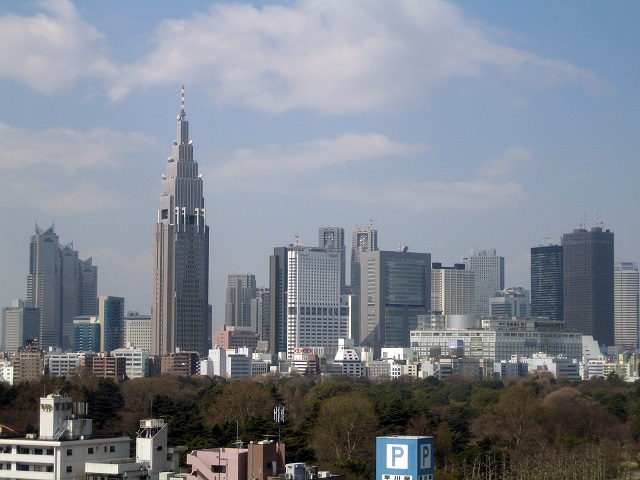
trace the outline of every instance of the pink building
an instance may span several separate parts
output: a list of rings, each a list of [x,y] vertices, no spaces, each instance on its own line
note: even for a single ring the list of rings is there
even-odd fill
[[[285,472],[285,444],[266,441],[260,442],[247,444],[247,448],[218,448],[195,450],[188,454],[186,462],[191,468],[191,473],[186,479],[193,480],[249,480],[253,479],[262,480]]]
[[[251,327],[238,327],[223,325],[219,331],[214,332],[213,339],[213,345],[218,346],[227,350],[245,347],[249,347],[253,353],[256,349],[259,338],[258,334],[253,331]]]

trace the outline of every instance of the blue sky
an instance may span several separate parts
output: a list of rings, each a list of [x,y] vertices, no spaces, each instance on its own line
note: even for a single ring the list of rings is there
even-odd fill
[[[529,250],[585,223],[590,228],[600,221],[615,233],[616,261],[639,261],[640,91],[640,2],[565,1],[481,2],[333,0],[271,2],[137,1],[84,2],[4,0],[0,5],[0,234],[0,303],[25,297],[29,239],[36,223],[45,228],[54,222],[62,244],[73,242],[82,259],[92,256],[99,272],[99,294],[125,296],[127,310],[150,311],[152,246],[161,179],[175,134],[181,84],[186,84],[186,109],[195,156],[205,179],[205,199],[211,235],[210,297],[216,325],[222,321],[226,276],[230,273],[255,273],[259,286],[268,284],[268,258],[274,247],[292,243],[297,232],[303,245],[316,245],[318,226],[342,226],[347,234],[373,219],[381,249],[395,250],[400,242],[414,251],[431,252],[433,260],[452,265],[473,247],[494,248],[506,259],[506,285],[529,287]]]

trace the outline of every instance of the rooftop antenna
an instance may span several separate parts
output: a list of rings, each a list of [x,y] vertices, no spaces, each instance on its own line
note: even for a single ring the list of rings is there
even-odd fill
[[[297,232],[294,236],[295,238],[294,247],[300,247],[299,235]]]
[[[369,229],[373,229],[374,225],[373,223],[373,219],[370,219],[369,222]]]
[[[597,219],[596,226],[602,228],[603,228],[604,224],[602,218],[600,217],[598,212],[595,214],[597,215]]]

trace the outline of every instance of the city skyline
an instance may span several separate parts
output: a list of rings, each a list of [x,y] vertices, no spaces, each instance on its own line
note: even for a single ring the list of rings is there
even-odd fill
[[[342,227],[348,240],[354,227],[374,220],[380,250],[395,250],[400,243],[445,265],[457,263],[474,248],[494,249],[505,258],[505,286],[529,286],[530,248],[553,241],[582,224],[589,229],[601,221],[616,234],[615,261],[638,262],[637,182],[640,175],[636,127],[640,73],[635,57],[640,38],[636,26],[640,5],[629,2],[612,7],[596,2],[555,3],[523,2],[506,7],[460,2],[364,2],[206,3],[190,1],[158,5],[147,1],[83,4],[60,1],[37,3],[7,1],[0,5],[0,38],[4,38],[0,71],[0,137],[5,142],[0,189],[2,232],[0,290],[2,306],[10,306],[13,298],[26,298],[28,243],[34,224],[56,224],[56,232],[101,268],[97,294],[125,297],[125,309],[149,314],[152,302],[153,228],[160,179],[174,135],[171,120],[177,111],[180,85],[185,84],[187,108],[207,198],[207,221],[210,226],[210,294],[215,328],[223,323],[227,274],[253,273],[258,286],[268,286],[269,259],[274,247],[290,245],[298,233],[301,245],[314,246],[320,226]]]

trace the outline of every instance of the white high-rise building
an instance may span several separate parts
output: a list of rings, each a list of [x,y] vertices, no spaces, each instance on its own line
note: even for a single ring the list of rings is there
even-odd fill
[[[496,256],[496,249],[488,249],[484,250],[476,249],[472,249],[469,255],[462,258],[465,268],[475,273],[475,293],[476,314],[482,316],[490,316],[489,299],[498,292],[504,289],[504,257]]]
[[[633,262],[616,262],[614,265],[614,325],[615,345],[630,349],[634,349],[638,348],[639,325],[639,272],[637,263]]]
[[[432,263],[431,278],[431,312],[440,312],[444,315],[467,315],[475,313],[475,272],[465,269],[465,265],[461,264],[456,264],[452,267],[444,267],[439,263]]]
[[[347,338],[349,326],[348,317],[341,315],[340,304],[341,259],[339,253],[320,248],[293,246],[288,250],[287,301],[287,357],[292,358],[295,348],[316,347],[332,347],[337,349],[339,338]]]

